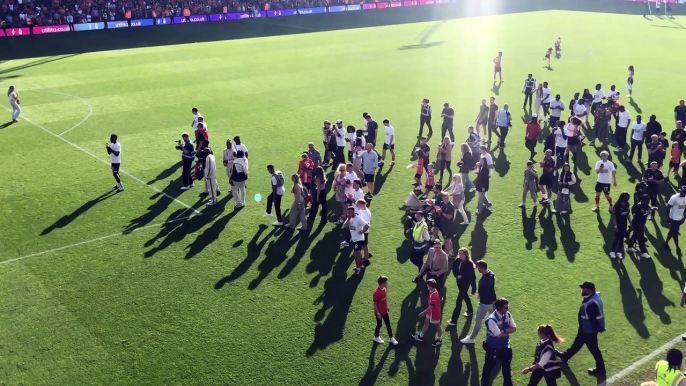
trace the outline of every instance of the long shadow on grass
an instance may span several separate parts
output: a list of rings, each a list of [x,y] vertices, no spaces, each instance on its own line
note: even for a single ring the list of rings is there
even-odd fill
[[[154,183],[158,181],[167,179],[173,176],[181,167],[183,163],[180,159],[177,163],[171,166],[160,173],[160,174],[150,181],[147,182],[148,185],[152,185]],[[172,181],[181,178],[180,174]]]
[[[636,266],[641,276],[639,283],[644,293],[649,306],[652,312],[659,316],[660,320],[663,324],[671,324],[671,318],[665,310],[666,307],[674,307],[675,305],[672,301],[663,294],[663,284],[657,273],[653,259],[643,259],[635,254],[628,254],[632,261]]]
[[[460,335],[455,327],[445,332],[444,336],[447,335],[450,337],[452,352],[447,366],[447,370],[440,378],[438,384],[447,386],[450,385],[462,385],[479,386],[479,370],[474,345],[463,345],[460,341],[460,336],[465,336],[469,331],[471,324],[467,322],[464,325]],[[463,348],[466,348],[469,353],[469,362],[462,364],[461,352]],[[469,317],[466,321],[472,321]]]
[[[686,271],[682,259],[673,255],[671,251],[667,251],[662,248],[665,242],[664,238],[662,234],[662,229],[654,223],[654,237],[650,232],[646,231],[646,237],[650,244],[656,248],[656,251],[659,247],[659,253],[655,253],[654,256],[659,263],[670,271],[670,276],[681,285],[686,278]],[[646,292],[646,298],[649,296]]]
[[[543,206],[538,217],[540,228],[544,231],[540,236],[540,244],[539,249],[545,249],[547,258],[551,259],[555,259],[555,252],[558,247],[557,242],[556,231],[552,221],[552,215],[550,208]]]
[[[576,254],[580,249],[580,244],[576,240],[576,236],[571,226],[571,218],[569,214],[558,214],[556,219],[558,227],[560,231],[560,240],[564,250],[566,256],[569,262],[574,262]]]
[[[613,259],[612,264],[617,273],[619,280],[619,289],[622,296],[622,302],[624,313],[626,318],[635,329],[637,333],[641,338],[646,339],[651,336],[645,324],[645,315],[642,303],[642,291],[639,289],[637,290],[632,283],[629,275],[623,262],[614,260]]]
[[[536,219],[537,207],[534,207],[532,211],[530,216],[527,215],[527,209],[522,207],[521,211],[522,221],[523,236],[526,240],[525,247],[528,251],[533,249],[533,243],[538,240],[538,238],[535,233],[536,223]]]
[[[250,268],[254,262],[258,259],[261,254],[261,252],[269,239],[277,232],[278,228],[272,227],[271,231],[264,237],[260,239],[261,236],[268,227],[267,225],[261,224],[258,230],[250,241],[247,246],[247,254],[245,259],[228,275],[218,281],[215,285],[215,289],[221,289],[224,285],[232,282],[244,275]]]
[[[62,217],[41,232],[41,236],[46,235],[52,232],[53,230],[66,227],[80,216],[89,210],[97,204],[115,195],[117,193],[113,190],[110,190],[93,199],[88,201],[80,207],[71,213]]]
[[[383,167],[380,167],[377,171],[375,179],[375,184],[374,195],[376,195],[380,192],[388,177],[388,176],[393,169],[395,165],[391,165],[385,173],[382,173],[382,171]]]
[[[507,158],[506,153],[505,155],[504,149],[499,149],[498,155],[494,160],[493,170],[497,172],[500,177],[504,177],[508,173],[510,169],[510,162]]]
[[[324,284],[324,291],[314,303],[321,307],[314,315],[314,320],[319,323],[315,326],[314,335],[314,340],[306,352],[306,356],[312,356],[319,350],[324,349],[342,338],[350,307],[358,286],[361,281],[365,271],[360,275],[353,275],[349,273],[349,268],[353,260],[350,249],[346,248],[341,253],[334,267],[331,275]]]
[[[409,357],[410,352],[414,346],[413,340],[410,335],[416,332],[419,320],[418,315],[421,310],[417,307],[420,300],[421,291],[418,284],[405,298],[402,302],[396,333],[396,337],[399,341],[399,345],[395,350],[395,355],[394,360],[389,368],[389,374],[392,378],[398,373],[400,365],[404,363],[407,369],[408,376],[411,382],[415,377],[415,365]]]
[[[339,230],[335,229],[325,234],[314,246],[310,253],[310,261],[306,268],[306,273],[316,273],[310,283],[310,287],[315,287],[319,285],[321,278],[328,276],[331,272],[335,264],[338,255],[340,251],[339,243],[343,238]]]
[[[127,228],[136,228],[146,226],[152,222],[172,205],[179,205],[168,197],[163,194],[165,194],[171,197],[177,197],[179,192],[180,184],[175,184],[170,182],[161,192],[153,194],[148,200],[155,201],[148,207],[148,211],[134,219],[131,220]],[[193,207],[195,209],[201,206],[203,202],[199,201],[194,204]],[[183,211],[188,210],[188,216],[191,212],[187,209]]]
[[[376,365],[375,360],[376,352],[380,345],[373,343],[373,345],[369,356],[368,367],[364,377],[360,380],[359,385],[362,386],[370,386],[375,384],[379,374],[383,368],[384,365],[392,348],[390,344],[386,347],[382,356]]]
[[[488,234],[484,226],[485,222],[492,213],[488,210],[479,215],[476,215],[476,219],[474,228],[472,231],[469,245],[471,248],[471,255],[474,261],[480,260],[486,257]]]
[[[277,238],[271,242],[264,252],[264,259],[258,266],[259,275],[248,284],[248,290],[253,290],[258,287],[265,278],[275,269],[285,262],[287,257],[287,251],[291,249],[297,243],[307,242],[307,235],[303,233],[284,228]]]
[[[38,66],[44,64],[50,63],[56,61],[69,58],[80,54],[77,53],[75,54],[63,55],[48,57],[43,58],[35,60],[34,61],[17,66],[4,69],[0,70],[0,74],[4,74],[16,71],[24,70],[25,69]]]

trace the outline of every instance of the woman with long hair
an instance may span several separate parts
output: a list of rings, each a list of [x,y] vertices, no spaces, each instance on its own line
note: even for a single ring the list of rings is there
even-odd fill
[[[479,161],[478,171],[477,176],[475,182],[475,186],[478,193],[478,201],[476,214],[478,215],[482,213],[484,209],[487,209],[489,201],[486,197],[486,193],[488,192],[490,183],[490,175],[488,165],[485,157],[481,157]]]
[[[535,112],[536,116],[540,116],[541,101],[543,96],[543,83],[539,83],[535,91],[535,99],[534,97],[535,104]]]
[[[309,219],[312,220],[315,218],[319,206],[321,205],[321,217],[324,224],[327,220],[327,214],[328,210],[326,196],[327,195],[326,188],[327,179],[324,170],[320,165],[314,171],[314,178],[312,190],[312,205],[309,214]]]
[[[587,114],[585,116],[585,123],[588,123],[590,112],[590,108],[593,101],[594,97],[590,92],[589,88],[585,88],[583,92],[582,98],[584,106],[586,107]]]
[[[10,85],[7,92],[7,95],[10,101],[10,104],[12,108],[12,122],[18,122],[18,119],[21,112],[21,109],[19,105],[19,101],[18,94],[14,85]]]
[[[476,291],[476,284],[475,265],[470,256],[470,251],[466,248],[460,248],[458,251],[458,260],[453,263],[452,267],[452,271],[457,281],[458,293],[456,301],[456,305],[451,318],[447,323],[448,326],[456,326],[458,318],[461,312],[463,301],[466,306],[466,310],[463,316],[470,317],[473,313],[473,307],[469,295],[469,289],[471,286],[472,296]]]
[[[567,214],[571,210],[570,199],[570,195],[572,187],[576,182],[576,178],[574,174],[570,169],[570,165],[566,162],[558,175],[559,189],[554,208],[551,213],[556,213]]]
[[[455,174],[450,185],[446,189],[446,191],[452,192],[452,199],[453,205],[455,209],[454,216],[459,212],[463,219],[460,225],[468,225],[469,221],[467,216],[464,210],[465,197],[464,192],[464,188],[462,182],[462,178],[459,174]]]
[[[441,156],[440,173],[440,182],[442,183],[444,171],[446,168],[450,176],[452,174],[451,166],[452,154],[452,144],[449,137],[445,136],[439,150],[440,158]]]
[[[346,184],[348,183],[348,179],[346,177],[347,172],[346,169],[346,165],[342,164],[338,166],[337,172],[334,178],[333,186],[332,187],[335,193],[335,197],[336,201],[340,203],[342,208],[341,212],[341,216],[336,223],[338,225],[342,224],[346,218]]]
[[[285,226],[288,228],[294,229],[301,231],[307,231],[306,206],[305,197],[306,193],[301,181],[300,177],[296,172],[290,177],[293,183],[292,192],[294,196],[294,201],[291,207],[289,217],[289,223]],[[295,228],[298,222],[300,222],[302,226]]]
[[[576,165],[576,155],[581,145],[580,137],[581,133],[582,122],[577,116],[572,116],[569,121],[566,127],[563,129],[564,133],[567,137],[567,145],[565,153],[565,157],[568,163],[569,161],[569,153],[573,154],[571,158]]]
[[[458,161],[457,165],[459,169],[465,189],[473,193],[476,189],[469,177],[469,172],[473,171],[474,161],[473,156],[470,148],[468,144],[464,143],[460,145],[461,155],[460,161]]]
[[[226,147],[223,152],[223,164],[225,168],[227,177],[231,180],[231,175],[235,158],[235,155],[231,139],[226,139]]]
[[[487,133],[489,107],[486,103],[486,99],[482,99],[481,104],[479,108],[479,112],[475,120],[476,126],[475,130],[478,136],[479,132],[479,128],[483,126],[483,131],[484,133],[482,138],[484,138],[484,143]]]
[[[609,254],[610,258],[615,258],[622,259],[624,250],[624,241],[627,236],[627,230],[630,218],[630,194],[627,192],[622,192],[613,207],[612,217],[613,221],[614,239],[611,246],[611,250]]]
[[[632,92],[634,80],[634,66],[631,64],[628,68],[627,88],[628,92],[628,98],[632,98]]]
[[[539,326],[537,330],[540,340],[536,347],[533,365],[523,369],[520,373],[524,375],[531,373],[530,380],[528,386],[537,386],[541,380],[545,379],[547,386],[557,386],[557,379],[561,377],[561,362],[557,355],[554,347],[554,343],[561,343],[565,340],[558,336],[552,326],[546,324]]]

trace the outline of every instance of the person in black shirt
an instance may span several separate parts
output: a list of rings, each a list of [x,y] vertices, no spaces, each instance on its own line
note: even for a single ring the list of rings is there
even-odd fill
[[[627,248],[627,252],[636,253],[635,243],[638,242],[642,258],[650,258],[650,256],[647,252],[645,241],[646,241],[645,234],[645,226],[648,218],[652,212],[652,211],[649,205],[649,195],[644,195],[639,198],[640,201],[632,207],[632,216],[631,227],[633,231],[630,239],[628,243],[629,247]]]
[[[458,251],[458,260],[453,263],[452,270],[457,282],[458,293],[455,308],[450,319],[447,323],[448,326],[456,326],[459,315],[460,316],[463,300],[467,309],[462,316],[469,317],[473,315],[473,307],[469,298],[468,292],[470,287],[472,296],[476,293],[476,286],[475,265],[470,256],[468,248],[460,248]]]
[[[365,118],[367,122],[367,133],[365,138],[366,142],[366,143],[370,143],[375,147],[376,140],[378,135],[378,123],[374,120],[373,120],[372,116],[368,114]]]
[[[668,150],[670,150],[671,146],[669,141],[666,138],[667,135],[666,132],[661,132],[659,136],[659,140],[658,141],[660,145],[659,148],[658,154],[660,155],[660,159],[657,160],[660,169],[661,169]]]
[[[674,118],[675,122],[677,121],[686,122],[686,105],[684,100],[683,99],[679,101],[679,105],[677,105],[674,109]]]
[[[424,163],[425,171],[427,166],[430,162],[430,147],[427,143],[427,137],[421,137],[421,143],[418,148],[422,150],[423,154]]]
[[[652,212],[649,219],[653,220],[655,211],[657,210],[657,196],[659,192],[659,187],[664,181],[664,176],[662,172],[658,168],[658,162],[651,162],[650,169],[646,170],[643,176],[643,181],[645,181],[648,186],[647,193],[650,199],[650,203],[652,207]]]
[[[449,103],[444,103],[444,107],[442,111],[441,116],[443,119],[442,129],[442,133],[441,138],[445,138],[447,131],[450,135],[451,142],[454,142],[453,125],[454,114],[454,109],[449,106]]]
[[[555,179],[554,173],[556,166],[556,160],[552,156],[552,150],[546,150],[544,159],[540,161],[540,165],[542,168],[542,174],[539,180],[539,189],[543,196],[542,200],[540,202],[544,205],[549,205],[552,197],[552,187],[554,183]]]
[[[623,249],[624,241],[627,235],[627,227],[630,216],[630,194],[627,192],[622,192],[613,207],[613,221],[614,239],[611,247],[610,258],[614,258],[623,259]]]
[[[679,147],[682,153],[684,152],[684,141],[686,141],[686,132],[683,128],[683,121],[680,120],[676,122],[676,127],[672,132],[670,138],[671,141],[675,141],[679,143]]]
[[[663,160],[663,155],[660,151],[660,146],[661,146],[658,135],[652,135],[650,139],[646,144],[646,148],[648,155],[648,160],[647,164],[649,165],[653,162],[658,162],[658,165],[661,166],[661,160]]]
[[[645,139],[646,145],[651,142],[651,137],[654,135],[660,136],[658,135],[662,132],[662,128],[660,123],[656,120],[656,116],[655,115],[651,115],[647,124],[646,127]]]

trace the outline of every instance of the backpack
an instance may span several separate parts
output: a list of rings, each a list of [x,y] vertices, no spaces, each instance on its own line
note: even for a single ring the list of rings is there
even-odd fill
[[[276,180],[276,186],[279,187],[283,187],[284,185],[284,178],[281,172],[280,171],[276,171],[274,174],[274,176]]]
[[[231,180],[238,182],[243,182],[247,180],[248,178],[246,173],[244,172],[237,172],[236,165],[237,164],[234,164],[232,170]]]

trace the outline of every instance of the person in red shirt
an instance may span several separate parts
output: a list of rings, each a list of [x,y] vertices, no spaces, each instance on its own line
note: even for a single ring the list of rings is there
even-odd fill
[[[388,278],[385,276],[379,276],[377,280],[378,286],[373,293],[374,311],[376,318],[376,325],[374,343],[383,344],[384,342],[379,335],[383,320],[383,324],[384,322],[390,339],[390,343],[395,346],[399,343],[393,336],[393,334],[388,314],[387,295]]]
[[[314,168],[314,162],[309,157],[307,152],[303,152],[299,164],[298,173],[301,179],[302,185],[309,191],[311,191],[312,179],[312,175]]]
[[[426,310],[422,311],[419,315],[420,318],[426,317],[421,333],[411,335],[415,340],[422,342],[431,324],[435,325],[438,336],[432,345],[439,348],[442,344],[442,336],[441,321],[442,317],[441,310],[441,301],[439,293],[436,288],[437,287],[437,283],[435,279],[429,279],[426,283],[429,293],[429,304]]]
[[[530,158],[532,161],[535,154],[536,154],[535,149],[537,142],[539,136],[542,130],[538,118],[537,114],[533,114],[531,119],[527,125],[525,139],[525,147],[530,150],[531,154]]]
[[[200,152],[202,149],[206,148],[209,144],[209,134],[206,127],[205,127],[204,123],[200,122],[197,126],[196,137],[196,152]]]

